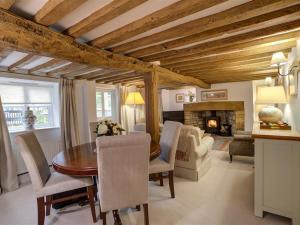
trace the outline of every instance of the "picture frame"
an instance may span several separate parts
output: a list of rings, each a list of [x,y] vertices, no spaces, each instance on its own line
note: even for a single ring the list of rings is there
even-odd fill
[[[184,103],[184,101],[185,95],[182,93],[178,94],[176,94],[176,103]]]
[[[201,100],[204,101],[209,101],[224,100],[228,100],[228,93],[227,89],[218,89],[220,90],[215,90],[201,91]]]

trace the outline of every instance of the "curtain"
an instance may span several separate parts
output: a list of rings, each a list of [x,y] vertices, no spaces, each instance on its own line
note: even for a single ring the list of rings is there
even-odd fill
[[[18,188],[19,184],[18,183],[16,162],[12,151],[12,147],[8,130],[5,117],[4,111],[2,105],[1,96],[0,98],[0,179],[0,193],[3,191],[12,191]]]
[[[75,97],[75,91],[74,82],[73,80],[65,79],[61,78],[63,79],[60,79],[60,95],[61,127],[61,146],[63,150],[69,149],[71,147],[79,144],[79,135],[78,120],[76,108]]]
[[[126,130],[127,131],[129,131],[129,127],[128,118],[127,114],[128,114],[127,106],[125,104],[126,98],[128,94],[128,87],[119,85],[121,86],[118,87],[119,91],[119,114],[120,122],[122,126],[122,128]]]

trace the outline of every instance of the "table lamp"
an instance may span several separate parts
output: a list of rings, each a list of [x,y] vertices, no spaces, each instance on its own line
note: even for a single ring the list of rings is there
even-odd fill
[[[145,104],[144,100],[140,93],[141,92],[130,92],[127,97],[125,103],[127,105],[134,105],[134,124],[136,124],[136,105],[141,105]]]
[[[284,104],[288,103],[283,86],[261,86],[263,87],[258,87],[257,92],[257,96],[256,103],[259,104]],[[277,123],[282,120],[283,116],[283,115],[282,111],[278,108],[277,107],[268,105],[269,106],[264,107],[259,111],[258,116],[260,120],[261,121],[267,123]]]

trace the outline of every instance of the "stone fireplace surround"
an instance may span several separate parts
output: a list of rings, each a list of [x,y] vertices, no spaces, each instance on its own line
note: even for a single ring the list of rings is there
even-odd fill
[[[232,126],[231,130],[233,135],[237,130],[244,130],[245,122],[244,101],[225,101],[219,102],[203,102],[184,104],[184,123],[187,125],[191,125],[199,127],[202,129],[205,129],[204,119],[215,114],[220,118],[222,124],[231,124]]]

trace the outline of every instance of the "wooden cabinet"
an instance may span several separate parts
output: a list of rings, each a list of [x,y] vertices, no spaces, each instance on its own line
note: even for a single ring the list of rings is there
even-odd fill
[[[288,137],[279,139],[275,138],[271,136],[262,138],[254,134],[255,142],[255,216],[263,217],[263,212],[268,212],[291,218],[294,225],[300,225],[300,140],[289,140]]]

